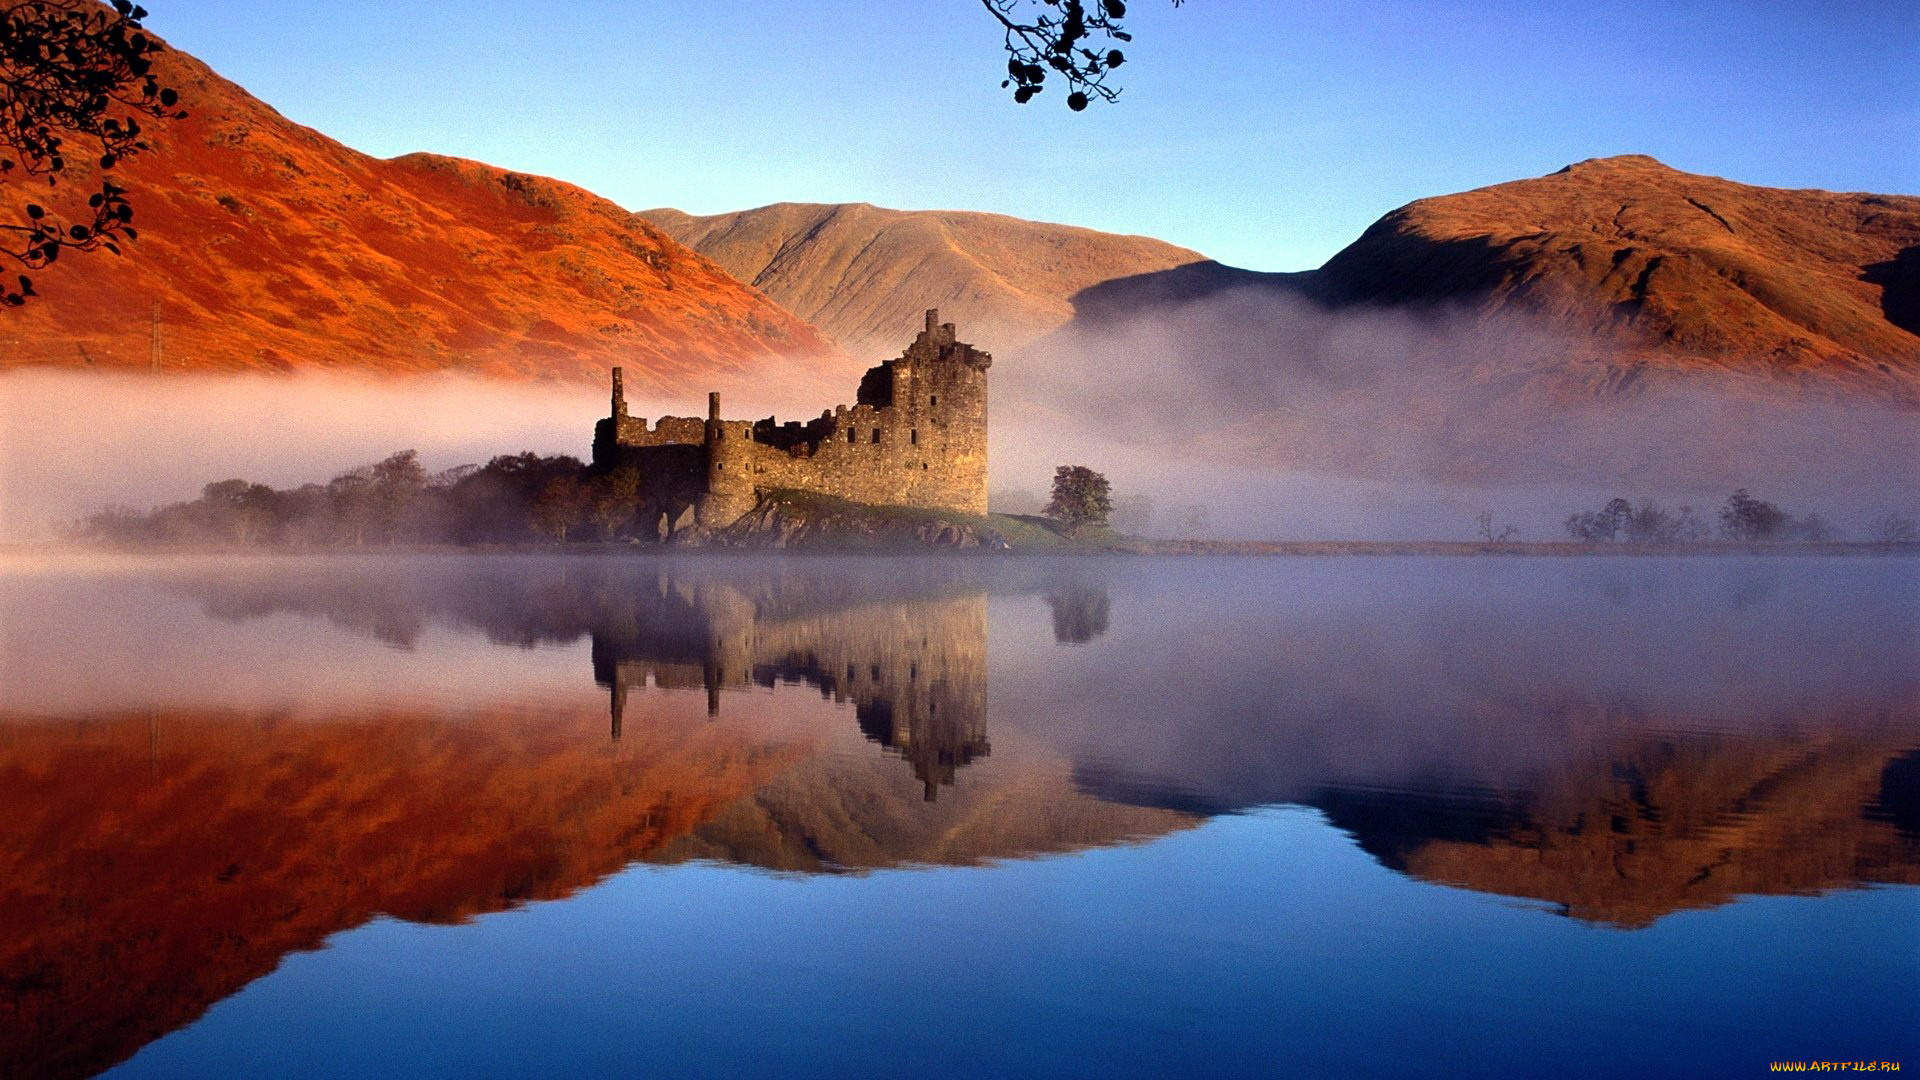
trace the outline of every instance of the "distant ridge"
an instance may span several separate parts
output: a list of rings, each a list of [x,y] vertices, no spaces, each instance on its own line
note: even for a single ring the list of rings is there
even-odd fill
[[[1204,261],[1204,255],[1157,240],[975,212],[890,210],[866,204],[779,203],[750,210],[698,217],[673,209],[646,210],[641,216],[827,333],[858,357],[877,360],[897,354],[900,327],[912,325],[921,309],[937,306],[983,348],[1004,353],[1066,323],[1075,314],[1071,296],[1104,281],[1167,270]]]

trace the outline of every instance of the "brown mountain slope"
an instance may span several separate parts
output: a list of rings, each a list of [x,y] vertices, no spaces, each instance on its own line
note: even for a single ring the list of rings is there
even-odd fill
[[[1550,175],[1416,202],[1387,215],[1318,271],[1262,275],[1206,263],[1104,283],[1075,295],[1076,320],[1009,358],[1003,388],[1060,414],[1223,461],[1444,482],[1573,482],[1712,492],[1750,484],[1786,484],[1811,496],[1840,487],[1864,491],[1920,461],[1920,335],[1920,197],[1768,189],[1684,173],[1639,156],[1582,162]]]
[[[882,359],[897,354],[901,332],[927,307],[936,306],[970,331],[988,351],[1007,351],[1067,322],[1075,313],[1069,297],[1102,281],[1163,271],[1203,260],[1200,254],[1150,238],[1112,234],[985,213],[893,210],[868,205],[783,203],[740,212],[698,217],[670,209],[645,210],[643,217],[826,332],[859,357]]]
[[[1284,324],[1317,335],[1328,313],[1390,312],[1402,317],[1395,342],[1400,358],[1434,362],[1426,353],[1474,353],[1463,361],[1483,365],[1496,352],[1510,355],[1498,366],[1569,375],[1582,390],[1629,390],[1639,376],[1673,373],[1740,375],[1920,401],[1920,197],[1763,188],[1675,170],[1643,155],[1578,162],[1550,175],[1417,201],[1387,214],[1315,272],[1262,275],[1209,262],[1100,284],[1074,296],[1077,331],[1109,331],[1117,325],[1163,319],[1195,302],[1231,296],[1235,302],[1202,313],[1203,328],[1234,337]],[[1250,341],[1272,363],[1304,346],[1261,332]],[[1255,302],[1262,296],[1296,308],[1289,312]]]
[[[179,90],[189,118],[152,127],[153,151],[115,172],[131,191],[141,236],[120,259],[104,253],[71,258],[39,277],[42,299],[0,316],[0,366],[147,367],[151,304],[160,303],[166,369],[217,372],[321,368],[401,374],[453,369],[497,376],[603,380],[607,366],[622,363],[643,388],[687,392],[782,366],[816,378],[846,362],[824,336],[636,216],[573,185],[431,154],[377,160],[290,121],[184,53],[168,52],[160,64],[163,79]],[[76,177],[71,192],[85,192],[86,177]]]
[[[1763,188],[1675,170],[1641,154],[1579,162],[1551,175],[1415,202],[1384,217],[1315,274],[1314,291],[1339,303],[1426,305],[1445,302],[1528,309],[1579,333],[1616,338],[1650,359],[1762,367],[1785,373],[1817,373],[1883,384],[1896,375],[1911,386],[1920,358],[1920,197]]]

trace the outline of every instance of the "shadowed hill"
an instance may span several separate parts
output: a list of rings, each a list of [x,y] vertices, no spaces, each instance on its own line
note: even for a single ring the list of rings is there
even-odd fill
[[[152,125],[152,151],[115,171],[131,194],[141,235],[123,257],[93,254],[40,276],[41,298],[0,318],[0,366],[148,367],[151,305],[160,303],[166,370],[222,372],[322,369],[393,373],[457,370],[508,378],[604,379],[607,366],[623,363],[641,388],[686,393],[732,377],[789,370],[809,380],[844,377],[846,360],[823,335],[614,203],[562,182],[427,153],[377,160],[290,121],[185,53],[167,52],[158,65],[165,84],[179,88],[187,119]],[[89,177],[75,174],[61,190],[84,195]]]
[[[670,208],[643,212],[658,227],[831,335],[857,356],[879,360],[897,354],[899,327],[912,325],[921,310],[934,305],[972,332],[976,342],[990,351],[1007,351],[1067,322],[1075,312],[1069,297],[1100,282],[1166,270],[1204,261],[1201,255],[1151,238],[1112,234],[985,213],[893,210],[863,204],[781,204],[699,218]]]

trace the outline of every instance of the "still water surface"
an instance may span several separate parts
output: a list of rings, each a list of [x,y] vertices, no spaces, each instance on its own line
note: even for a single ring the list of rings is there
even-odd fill
[[[1913,559],[754,560],[427,557],[12,564],[0,583],[0,1076],[472,1076],[1759,1075],[1775,1060],[1901,1061],[1920,1069],[1920,582]]]

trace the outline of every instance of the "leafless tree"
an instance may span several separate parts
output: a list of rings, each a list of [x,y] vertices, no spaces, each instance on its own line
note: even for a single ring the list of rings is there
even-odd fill
[[[1478,535],[1483,542],[1494,543],[1502,543],[1514,540],[1519,534],[1518,528],[1510,523],[1496,525],[1494,511],[1489,508],[1480,512],[1475,518]]]

